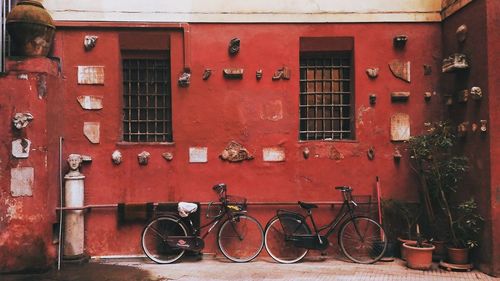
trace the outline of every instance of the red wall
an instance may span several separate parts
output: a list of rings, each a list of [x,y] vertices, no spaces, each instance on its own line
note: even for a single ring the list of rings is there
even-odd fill
[[[497,1],[478,0],[473,2],[445,20],[443,24],[443,55],[446,56],[456,52],[464,53],[469,57],[471,66],[470,71],[462,75],[444,74],[442,81],[443,91],[454,95],[460,89],[469,89],[473,86],[480,86],[483,92],[483,98],[478,101],[470,100],[466,103],[455,103],[448,108],[447,115],[456,125],[466,122],[479,124],[479,120],[488,120],[488,129],[487,133],[471,132],[469,127],[469,132],[460,142],[462,152],[469,158],[470,169],[457,195],[458,200],[474,197],[478,203],[481,215],[485,218],[484,230],[482,234],[481,247],[475,251],[476,260],[478,260],[482,270],[493,275],[499,275],[500,261],[499,257],[500,249],[494,242],[500,236],[499,227],[499,210],[498,206],[500,185],[498,174],[499,168],[499,147],[498,143],[499,133],[497,125],[500,113],[498,91],[498,64],[499,34],[498,30],[499,21],[498,12],[500,7]],[[456,41],[455,31],[462,24],[466,25],[469,31],[465,42],[461,45]]]
[[[121,144],[121,99],[122,94],[119,43],[118,28],[58,28],[54,55],[62,58],[62,68],[66,83],[64,97],[58,105],[59,119],[64,119],[65,154],[78,153],[90,155],[93,159],[92,163],[83,167],[82,171],[86,176],[85,203],[92,204],[127,202],[208,201],[216,199],[210,188],[215,183],[226,182],[230,193],[245,196],[251,201],[289,201],[304,200],[321,201],[340,200],[340,195],[331,187],[350,184],[358,195],[374,195],[375,176],[380,176],[384,197],[416,200],[417,184],[407,165],[407,153],[400,147],[404,156],[398,165],[393,159],[394,148],[403,144],[390,142],[390,118],[396,111],[410,114],[412,135],[421,133],[424,122],[439,119],[441,106],[440,95],[434,96],[429,103],[424,103],[424,92],[438,90],[441,56],[441,27],[436,23],[390,24],[191,24],[187,49],[192,76],[191,85],[185,89],[177,86],[178,75],[183,71],[183,34],[181,29],[165,29],[171,36],[173,126],[174,144]],[[355,140],[335,142],[317,141],[298,141],[299,37],[332,37],[345,36],[354,38]],[[140,225],[117,225],[114,210],[95,210],[86,216],[86,247],[90,255],[133,254],[140,253],[139,241]],[[76,69],[78,65],[105,65],[105,84],[99,86],[77,85]],[[254,160],[241,163],[225,163],[217,157],[231,140],[239,141],[255,156]],[[395,78],[388,69],[388,62],[395,58],[411,61],[411,84]],[[104,108],[99,111],[83,111],[75,100],[78,95],[104,95]],[[90,144],[82,133],[83,121],[101,121],[101,144]],[[286,152],[286,161],[278,163],[265,162],[261,159],[263,147],[283,147]],[[208,164],[188,164],[188,149],[195,146],[208,147]],[[222,75],[222,69],[232,67],[245,69],[243,80],[225,80]],[[284,65],[292,70],[290,80],[271,81],[272,73]],[[391,91],[411,91],[411,97],[407,103],[390,103]],[[241,38],[241,50],[235,57],[229,57],[227,50],[229,40],[235,37]],[[400,51],[393,49],[392,38],[399,34],[406,34],[409,39],[405,49]],[[99,35],[96,48],[86,53],[82,44],[84,35]],[[255,212],[263,225],[273,215],[276,208],[272,207]],[[139,166],[136,155],[144,150],[152,154],[148,166]],[[118,166],[112,165],[111,154],[117,148],[123,153],[123,163]],[[371,81],[365,73],[367,67],[380,67],[380,73],[377,79]],[[332,160],[329,156],[334,147],[345,157],[341,160]],[[275,109],[284,116],[279,121],[270,121],[268,117]],[[374,146],[376,155],[373,161],[368,160],[366,153],[370,146]],[[205,68],[212,69],[213,75],[205,81],[200,78]],[[175,158],[169,163],[160,156],[165,152],[172,152]],[[424,77],[423,64],[432,64],[432,74]],[[371,107],[368,97],[370,93],[377,93],[377,104]],[[264,75],[260,82],[255,79],[256,69],[263,69]],[[310,149],[312,156],[305,160],[301,150],[306,147]],[[206,252],[215,251],[215,244],[208,242]]]
[[[59,201],[58,169],[58,143],[59,129],[64,123],[60,121],[54,122],[57,111],[49,111],[48,108],[54,107],[63,91],[63,86],[59,77],[57,62],[44,58],[13,61],[9,61],[8,66],[9,74],[0,78],[0,120],[3,125],[0,128],[0,199],[0,272],[8,272],[28,270],[43,270],[53,265],[56,257],[56,245],[52,242],[53,224],[57,222],[55,208]],[[11,168],[34,167],[34,180],[32,184],[32,196],[12,197],[11,192]],[[25,138],[31,140],[31,149],[28,159],[16,159],[11,154],[11,141],[19,138]],[[12,118],[16,112],[30,112],[35,119],[26,127],[19,131],[12,128]],[[20,79],[19,74],[27,75],[27,79]]]

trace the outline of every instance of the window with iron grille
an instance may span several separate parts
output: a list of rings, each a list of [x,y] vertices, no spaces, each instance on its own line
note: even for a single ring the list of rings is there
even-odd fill
[[[123,74],[123,140],[127,142],[173,142],[172,127],[171,89],[170,74],[170,62],[168,58],[126,58],[122,60]]]
[[[354,98],[352,88],[352,57],[351,52],[305,52],[300,54],[300,125],[299,140],[335,140],[354,139],[353,124],[353,102]]]

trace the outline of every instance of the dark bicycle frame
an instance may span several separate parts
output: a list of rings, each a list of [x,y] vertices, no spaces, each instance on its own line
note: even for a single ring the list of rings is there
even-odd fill
[[[311,236],[317,236],[321,243],[321,234],[324,230],[329,229],[323,236],[327,238],[335,232],[337,226],[341,223],[346,221],[346,216],[349,216],[349,220],[358,217],[354,214],[354,210],[359,205],[353,200],[351,195],[352,189],[349,188],[348,190],[341,190],[344,198],[344,201],[339,211],[331,222],[325,225],[318,228],[314,220],[312,213],[312,209],[306,209],[307,215],[304,220],[297,228],[304,224],[308,226],[307,222],[307,218],[310,218],[312,225],[314,229],[314,233],[311,233]],[[354,223],[357,234],[360,235],[359,231],[356,224]],[[291,215],[295,214],[300,215],[299,213],[290,212]],[[281,209],[277,212],[282,211],[289,212],[289,211]],[[299,238],[300,237],[294,237],[294,239]],[[344,186],[340,188],[345,188]],[[304,234],[300,236],[305,236]]]

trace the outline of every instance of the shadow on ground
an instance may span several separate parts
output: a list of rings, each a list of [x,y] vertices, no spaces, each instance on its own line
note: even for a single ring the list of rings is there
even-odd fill
[[[53,270],[45,273],[29,274],[16,274],[0,275],[0,280],[5,281],[69,281],[150,281],[165,281],[170,279],[162,277],[152,276],[149,272],[135,267],[109,264],[87,263],[82,265],[64,265],[61,271]]]

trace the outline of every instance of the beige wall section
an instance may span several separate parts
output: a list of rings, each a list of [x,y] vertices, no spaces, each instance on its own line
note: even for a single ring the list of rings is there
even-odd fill
[[[148,0],[144,1],[132,0],[42,0],[43,4],[49,11],[55,20],[66,21],[129,21],[152,22],[414,22],[441,21],[441,0],[405,0],[401,1],[389,0],[359,0],[355,1],[337,0],[211,0],[186,0],[182,1],[166,0]]]

